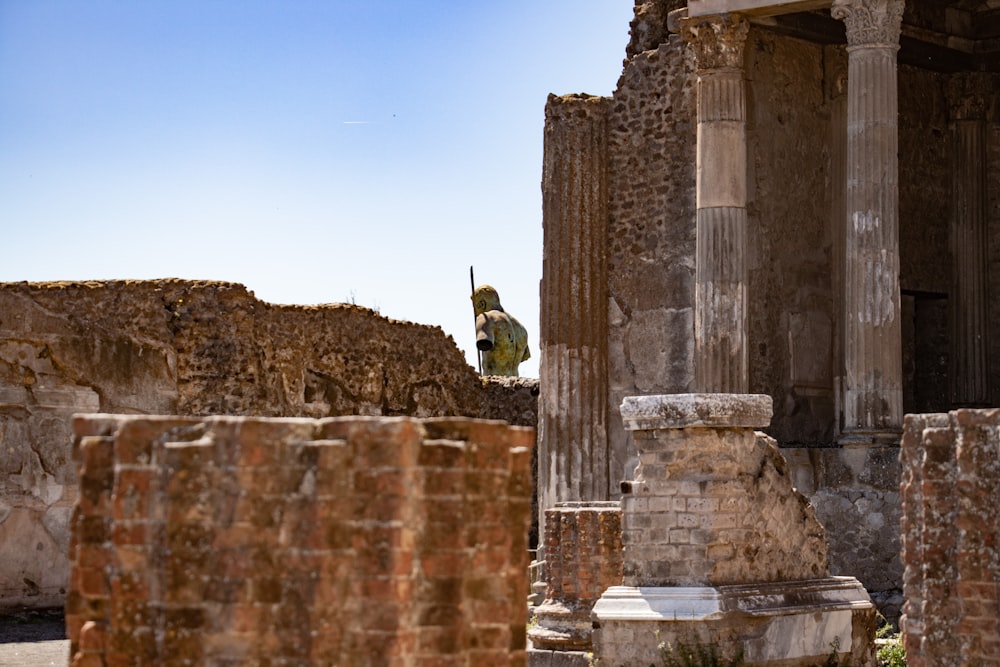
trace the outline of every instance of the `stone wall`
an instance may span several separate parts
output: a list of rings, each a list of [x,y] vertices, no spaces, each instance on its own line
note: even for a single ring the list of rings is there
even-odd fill
[[[504,383],[482,382],[453,341],[438,328],[386,319],[371,310],[343,304],[310,307],[273,305],[259,301],[240,284],[165,280],[35,284],[19,283],[0,284],[0,606],[57,606],[63,604],[68,578],[69,515],[78,493],[70,453],[70,416],[74,413],[174,414],[189,415],[220,414],[319,418],[336,415],[485,416],[535,426],[538,382],[523,380]]]
[[[961,410],[945,414],[907,415],[905,422],[901,456],[903,513],[902,532],[903,587],[906,600],[902,625],[908,665],[915,667],[935,665],[1000,665],[1000,509],[996,503],[1000,493],[1000,410]]]
[[[74,513],[71,587],[66,606],[73,665],[135,666],[164,664],[433,665],[524,665],[527,579],[527,529],[530,517],[532,429],[479,420],[348,417],[318,420],[223,417],[194,418],[91,415],[74,419],[74,456],[80,467],[80,496]]]
[[[650,44],[627,61],[613,98],[609,121],[609,192],[608,269],[609,280],[608,405],[618,407],[627,395],[679,393],[692,390],[694,345],[695,157],[695,97],[692,61],[680,38],[674,34],[661,43]],[[613,473],[609,498],[619,498],[618,481],[630,479],[637,462],[616,408],[608,414],[608,439]],[[651,29],[644,34],[648,39],[661,32]]]
[[[833,196],[827,185],[831,180],[831,109],[824,86],[824,50],[821,45],[760,30],[751,30],[744,50],[747,82],[747,149],[753,163],[748,169],[748,319],[750,392],[772,395],[775,413],[767,432],[783,444],[824,444],[833,441],[835,419],[832,353],[836,323],[831,208]],[[787,176],[795,173],[794,185]]]
[[[903,603],[902,586],[902,564],[900,558],[900,529],[901,512],[899,489],[900,470],[898,447],[853,448],[829,447],[825,448],[782,448],[781,452],[787,461],[793,484],[813,505],[817,517],[825,527],[829,546],[829,565],[831,575],[855,576],[867,589],[880,612],[892,623],[897,624]]]

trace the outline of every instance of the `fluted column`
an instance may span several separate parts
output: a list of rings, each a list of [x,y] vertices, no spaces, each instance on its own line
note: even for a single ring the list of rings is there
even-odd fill
[[[747,305],[746,123],[743,54],[749,24],[742,16],[729,14],[685,21],[682,27],[683,36],[693,47],[697,68],[696,257],[695,341],[695,385],[698,392],[743,393],[748,392]]]
[[[831,14],[846,23],[848,47],[847,178],[844,289],[845,302],[843,404],[844,426],[841,442],[868,442],[898,439],[902,423],[902,382],[898,223],[898,137],[897,68],[896,61],[904,0],[835,0]]]
[[[538,493],[540,524],[544,524],[544,512],[558,502],[609,501],[611,480],[606,429],[608,317],[607,234],[608,215],[607,176],[607,128],[610,99],[601,97],[570,95],[561,97],[550,96],[546,108],[543,171],[543,274],[541,286],[540,401],[538,436]]]
[[[954,407],[982,407],[990,404],[989,361],[988,262],[987,134],[985,122],[990,81],[983,74],[954,74],[947,86],[950,109],[952,196],[950,236],[952,263],[952,288],[950,298],[950,379],[951,401]]]

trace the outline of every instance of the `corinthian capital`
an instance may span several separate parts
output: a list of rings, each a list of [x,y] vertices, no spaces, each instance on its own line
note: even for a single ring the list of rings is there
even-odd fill
[[[694,49],[697,70],[701,71],[743,67],[744,46],[749,29],[749,23],[742,15],[725,14],[717,16],[694,19],[687,19],[682,23],[681,30],[682,36]]]
[[[830,13],[834,18],[846,22],[848,47],[887,47],[898,48],[904,4],[904,0],[834,0]]]

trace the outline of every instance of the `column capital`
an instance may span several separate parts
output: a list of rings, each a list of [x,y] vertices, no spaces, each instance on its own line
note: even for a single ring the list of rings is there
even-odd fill
[[[985,120],[990,102],[990,96],[993,90],[988,74],[976,72],[965,72],[954,74],[948,78],[945,88],[946,97],[949,107],[949,119],[953,121],[970,120]]]
[[[749,21],[740,14],[721,14],[716,16],[685,19],[681,25],[681,34],[685,41],[693,47],[697,70],[702,71],[726,69],[743,69],[744,46],[749,29]]]
[[[848,48],[867,47],[878,47],[898,49],[904,5],[904,0],[834,0],[831,10],[832,17],[845,22],[847,30]]]

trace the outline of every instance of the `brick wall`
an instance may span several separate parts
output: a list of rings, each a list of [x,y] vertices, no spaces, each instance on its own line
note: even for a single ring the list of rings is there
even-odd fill
[[[223,417],[136,417],[93,415],[74,419],[74,452],[80,475],[80,497],[72,520],[71,583],[66,612],[73,665],[213,664],[463,666],[524,664],[527,580],[527,528],[530,518],[532,429],[479,420],[348,417],[318,420]]]
[[[241,284],[170,279],[153,281],[98,281],[82,283],[0,283],[0,607],[63,605],[68,581],[69,518],[77,497],[76,474],[70,455],[70,416],[75,413],[199,415],[213,414],[319,418],[352,414],[424,417],[459,416],[505,420],[520,425],[535,426],[538,382],[520,378],[498,383],[480,378],[451,338],[437,327],[392,320],[353,305],[281,306],[261,302]]]
[[[907,415],[901,449],[902,541],[904,605],[903,632],[909,667],[932,665],[1000,665],[1000,505],[1000,409],[986,410],[961,410],[945,414]]]

